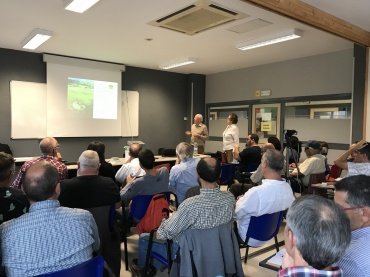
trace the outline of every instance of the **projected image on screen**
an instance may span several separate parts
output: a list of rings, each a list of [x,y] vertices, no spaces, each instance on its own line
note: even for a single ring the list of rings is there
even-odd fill
[[[84,113],[87,117],[92,117],[93,101],[94,81],[90,80],[75,78],[68,78],[68,106],[69,110],[80,113]]]
[[[74,113],[76,113],[85,118],[102,119],[117,119],[117,105],[118,83],[102,81],[68,77],[68,109]]]

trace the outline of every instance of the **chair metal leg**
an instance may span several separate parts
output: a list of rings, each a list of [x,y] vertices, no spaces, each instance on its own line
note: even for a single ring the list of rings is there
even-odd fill
[[[128,267],[128,251],[127,240],[127,236],[126,234],[123,238],[124,246],[124,252],[125,264],[125,268],[127,272],[129,268]]]
[[[150,265],[150,261],[152,249],[153,244],[154,232],[155,231],[151,231],[149,238],[149,240],[147,249],[145,265],[144,272],[144,276],[147,276],[148,274],[149,269]]]
[[[121,239],[123,240],[124,244],[124,250],[125,268],[127,272],[129,269],[128,253],[127,238],[127,233],[129,232],[130,228],[129,221],[126,215],[125,210],[125,206],[123,202],[122,201],[122,205],[121,230]]]
[[[276,251],[279,252],[279,248],[277,236],[278,235],[274,236],[275,244]]]
[[[247,246],[246,249],[246,251],[244,259],[244,263],[247,264],[247,259],[249,250],[249,246]]]
[[[172,258],[171,249],[172,243],[171,243],[172,241],[171,240],[167,240],[167,251],[168,267],[168,274],[170,274],[170,272],[172,265]]]

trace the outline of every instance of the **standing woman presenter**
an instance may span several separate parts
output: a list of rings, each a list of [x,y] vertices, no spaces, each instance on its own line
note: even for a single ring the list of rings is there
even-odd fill
[[[223,151],[225,155],[226,159],[226,162],[231,163],[233,160],[233,152],[234,146],[239,144],[239,128],[237,127],[238,117],[236,114],[232,113],[231,112],[228,116],[227,121],[227,126],[224,132],[223,133]]]

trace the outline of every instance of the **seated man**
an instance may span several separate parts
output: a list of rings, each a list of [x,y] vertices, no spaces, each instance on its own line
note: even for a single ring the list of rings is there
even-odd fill
[[[284,236],[286,253],[283,259],[282,268],[279,272],[279,277],[330,276],[369,276],[367,275],[351,275],[343,274],[341,270],[336,267],[331,267],[344,253],[350,241],[350,230],[349,221],[342,209],[332,201],[319,196],[311,195],[298,198],[289,209],[287,215],[287,223],[284,232]]]
[[[157,171],[154,167],[155,158],[153,152],[147,149],[144,149],[139,152],[138,157],[139,162],[141,167],[145,172],[144,176],[136,179],[131,183],[127,185],[120,193],[121,198],[125,205],[127,207],[133,198],[138,195],[154,195],[158,193],[168,191],[169,177],[169,171],[165,168],[161,168]]]
[[[117,275],[119,275],[121,265],[120,252],[120,240],[118,237],[118,227],[114,225],[113,218],[109,230],[107,228],[111,215],[108,211],[107,206],[118,208],[121,206],[119,191],[117,185],[111,178],[98,175],[100,163],[98,152],[91,150],[86,150],[79,156],[77,167],[77,177],[63,180],[60,185],[61,192],[58,200],[62,206],[73,208],[90,209],[96,220],[98,227],[100,238],[101,247],[99,250],[99,255],[102,255],[112,271]],[[103,224],[99,222],[98,217],[102,219]],[[91,209],[97,207],[105,207],[107,208]]]
[[[370,145],[364,140],[362,140],[357,143],[351,145],[349,149],[335,160],[334,163],[339,167],[345,170],[348,170],[348,174],[347,177],[352,176],[358,175],[362,174],[370,176]],[[352,157],[353,161],[348,161],[349,157]]]
[[[69,268],[91,259],[93,252],[99,249],[99,241],[98,230],[93,217],[88,211],[61,207],[57,199],[60,191],[58,172],[53,165],[45,161],[39,161],[27,169],[23,184],[23,189],[31,204],[29,213],[4,223],[0,227],[2,258],[8,276],[34,276]]]
[[[181,203],[185,198],[186,193],[189,189],[193,187],[198,186],[196,167],[199,159],[193,159],[193,146],[186,142],[182,142],[177,145],[176,150],[177,158],[176,165],[171,168],[169,179],[169,187],[174,190],[177,196],[178,203]]]
[[[43,160],[47,161],[51,164],[57,169],[59,176],[60,181],[68,177],[67,166],[59,160],[61,156],[59,152],[58,153],[59,146],[58,142],[55,138],[51,137],[47,137],[42,139],[39,145],[42,154],[39,158],[29,161],[25,162],[22,166],[17,176],[11,186],[15,188],[21,188],[22,183],[26,172],[28,168],[39,161],[43,161]]]
[[[14,188],[10,188],[9,185],[13,171],[14,171],[15,165],[13,157],[9,154],[0,151],[0,224],[11,219],[16,218],[20,216],[28,211],[29,203],[26,197],[22,191]]]
[[[235,210],[237,226],[240,242],[245,240],[251,217],[278,212],[289,208],[294,200],[293,192],[289,184],[285,180],[281,178],[281,174],[284,164],[284,158],[281,152],[274,150],[267,150],[262,157],[261,166],[262,174],[264,178],[261,185],[250,189],[237,201]],[[259,246],[265,243],[260,241],[250,239],[248,243],[251,246]]]
[[[188,229],[206,229],[216,227],[229,222],[232,220],[235,206],[235,200],[231,193],[220,191],[217,181],[221,173],[221,165],[215,158],[206,158],[200,160],[197,165],[197,171],[201,188],[200,195],[194,196],[183,201],[177,210],[172,216],[162,222],[157,232],[157,238],[163,240],[175,240],[184,231]],[[146,244],[142,235],[139,241],[139,266],[143,267],[145,263]],[[158,244],[153,244],[153,250],[160,253],[166,258],[167,253],[166,248]]]
[[[238,179],[234,180],[235,183],[231,185],[229,190],[234,196],[236,200],[240,195],[242,195],[245,193],[256,184],[261,184],[262,178],[263,180],[262,171],[262,164],[259,164],[258,168],[249,176],[250,180],[240,180],[242,181],[240,184]],[[269,148],[270,149],[274,150],[275,148],[273,144],[271,143],[265,143],[261,148],[262,153],[261,154],[266,152]]]
[[[258,144],[259,138],[260,137],[256,134],[251,134],[247,136],[246,141],[247,139],[246,148],[241,152],[239,152],[239,145],[235,145],[234,148],[234,159],[238,160],[239,162],[239,171],[242,172],[251,172],[256,170],[258,166],[261,162],[261,149]]]
[[[298,166],[299,171],[299,173],[304,176],[302,180],[303,181],[303,185],[307,187],[309,185],[310,175],[313,174],[325,173],[326,169],[325,162],[325,157],[321,153],[321,147],[320,142],[313,140],[307,142],[305,146],[305,151],[307,158],[305,161]],[[298,170],[294,169],[290,174],[292,176],[298,176]]]
[[[168,219],[162,222],[157,232],[157,238],[162,239],[174,239],[186,229],[206,229],[215,227],[228,222],[232,219],[235,205],[235,200],[231,193],[227,192],[221,192],[217,183],[218,180],[221,173],[221,165],[215,158],[206,158],[199,161],[196,169],[198,174],[201,188],[200,191],[200,195],[194,196],[183,201],[175,213]]]
[[[130,146],[129,151],[129,157],[126,157],[126,159],[124,163],[121,167],[117,172],[115,176],[116,181],[121,184],[125,184],[126,182],[127,177],[131,177],[131,178],[143,176],[145,172],[140,166],[138,156],[139,153],[142,149],[141,145],[136,143],[134,143]]]
[[[86,150],[79,156],[77,167],[77,177],[70,179],[66,179],[61,182],[61,192],[58,200],[62,206],[74,208],[79,208],[84,209],[118,204],[119,207],[120,201],[119,191],[115,183],[111,178],[98,175],[100,163],[98,153],[92,150]]]
[[[344,276],[370,276],[370,260],[369,256],[370,242],[370,176],[358,175],[343,179],[335,184],[335,193],[334,198],[335,202],[343,208],[349,218],[352,232],[351,235],[351,243],[343,256],[339,259],[338,263],[339,267],[343,270]]]

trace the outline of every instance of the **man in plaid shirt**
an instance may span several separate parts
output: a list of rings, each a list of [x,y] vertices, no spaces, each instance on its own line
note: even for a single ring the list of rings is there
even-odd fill
[[[47,137],[42,139],[39,145],[42,154],[39,158],[28,161],[23,164],[17,176],[11,185],[11,187],[20,189],[24,179],[27,169],[31,167],[34,164],[40,161],[46,161],[53,165],[57,169],[59,177],[59,181],[61,181],[66,178],[67,178],[68,174],[66,165],[60,161],[61,157],[59,151],[58,153],[59,146],[58,142],[55,138],[51,137]]]
[[[342,209],[332,201],[319,196],[310,195],[301,197],[294,201],[287,214],[287,223],[284,231],[284,235],[286,252],[283,259],[282,269],[279,272],[279,277],[321,277],[328,276],[335,277],[344,276],[342,270],[337,267],[332,267],[344,253],[350,242],[350,225],[349,220]]]

